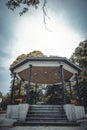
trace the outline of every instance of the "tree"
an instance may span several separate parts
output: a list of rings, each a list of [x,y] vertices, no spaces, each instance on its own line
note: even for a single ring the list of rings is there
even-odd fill
[[[12,66],[16,65],[18,63],[24,59],[28,57],[46,57],[46,55],[45,55],[40,51],[37,50],[30,52],[27,54],[22,54],[17,57],[16,60],[15,59],[11,65]]]
[[[0,92],[0,107],[1,109],[1,104],[3,96],[1,90]]]
[[[24,12],[25,13],[29,10],[29,6],[30,8],[31,6],[37,8],[39,3],[39,0],[8,0],[8,2],[6,4],[9,9],[14,10],[17,8],[18,8],[23,5],[24,5],[24,6],[23,10],[19,13],[21,16]]]
[[[0,98],[4,97],[3,96],[1,90],[0,93]]]
[[[27,54],[27,57],[46,57],[46,55],[45,55],[40,51],[36,50],[38,51],[33,51]]]
[[[18,63],[24,59],[25,57],[26,59],[26,55],[24,54],[22,54],[18,56],[15,61],[12,61],[14,62],[10,65],[12,66]]]
[[[29,10],[29,6],[30,8],[31,6],[36,8],[34,9],[37,9],[40,2],[40,0],[8,0],[8,3],[7,1],[6,6],[7,6],[9,10],[10,8],[13,12],[16,8],[20,8],[23,7],[22,11],[18,13],[21,15],[20,16],[27,12]],[[44,16],[48,16],[47,15],[46,10],[46,6],[47,0],[43,0],[44,2],[42,7]],[[45,17],[44,18],[44,24],[45,22]]]
[[[46,95],[45,96],[47,105],[48,104],[54,104],[54,105],[62,102],[62,91],[61,86],[57,85],[48,85],[46,89]]]
[[[10,104],[10,100],[11,96],[10,98],[10,93],[8,93],[4,96],[3,96],[1,104],[1,108],[4,110],[8,109],[7,108],[7,105]]]
[[[7,1],[6,5],[8,8],[9,9],[13,11],[17,8],[23,8],[21,12],[19,12],[19,14],[20,16],[27,12],[28,11],[30,7],[35,7],[35,9],[37,9],[40,2],[40,0],[8,0],[8,3]],[[43,12],[43,19],[45,28],[49,31],[52,31],[48,29],[46,25],[46,17],[49,18],[47,14],[47,10],[46,6],[47,0],[43,0],[43,4],[42,8]]]
[[[74,63],[78,64],[82,69],[81,73],[79,75],[79,80],[80,92],[83,103],[86,108],[87,106],[87,40],[83,41],[82,41],[75,50],[76,51],[72,54],[71,59]]]
[[[52,104],[56,105],[59,104],[63,104],[62,90],[62,89],[61,85],[47,85],[46,90],[46,95],[45,96],[47,105],[48,104]],[[70,103],[70,99],[69,94],[66,88],[65,87],[66,98],[66,102],[69,103]]]
[[[13,92],[14,94],[14,98],[13,96],[14,100],[19,97],[25,97],[26,95],[26,86],[27,84],[24,80],[21,84],[20,95],[19,92],[19,87],[20,83],[17,77],[15,80],[13,91],[15,92]],[[20,62],[26,58],[31,57],[46,57],[46,55],[45,55],[40,51],[37,50],[33,51],[27,54],[22,54],[17,57],[15,61],[12,61],[14,62],[10,65],[13,66]],[[34,84],[33,84],[31,84],[31,88],[33,88],[34,90],[35,86]],[[11,74],[12,79],[13,78],[13,74]],[[12,83],[12,82],[11,81],[11,83]]]

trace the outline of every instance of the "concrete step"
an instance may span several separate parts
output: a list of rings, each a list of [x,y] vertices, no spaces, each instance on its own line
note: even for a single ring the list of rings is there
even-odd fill
[[[41,112],[37,111],[39,112],[29,112],[28,111],[27,116],[32,116],[30,115],[34,116],[32,115],[41,116],[39,115],[45,116],[43,115],[47,116],[46,115],[48,116],[51,115],[58,116],[59,115],[60,116],[65,115],[66,116],[65,112],[53,112],[47,111],[49,112],[44,111],[43,113],[43,111]]]
[[[56,110],[58,109],[61,110],[64,108],[62,107],[31,107],[28,109],[35,109],[36,110],[41,109],[45,110],[43,109],[49,110],[47,109]]]
[[[63,112],[64,110],[62,106],[60,105],[41,105],[43,106],[39,105],[31,105],[29,108],[29,112],[39,112],[37,111],[42,112],[42,111],[45,112],[53,112],[51,111],[59,112]]]
[[[32,121],[34,122],[30,121],[20,122],[22,123],[18,122],[17,122],[13,125],[18,126],[16,125],[20,126],[18,125],[23,126],[74,126],[72,127],[76,126],[80,126],[80,123],[74,122],[64,121],[66,120],[62,121],[64,120],[60,121],[54,122],[49,121],[51,122],[40,122]]]
[[[29,125],[36,125],[47,124],[45,125],[52,124],[63,123],[67,123],[68,121],[68,120],[66,116],[62,105],[31,105],[29,108],[26,118],[25,122],[23,123],[26,125],[28,125],[29,122]]]
[[[26,126],[79,126],[80,124],[79,123],[66,121],[64,120],[65,121],[61,120],[63,121],[50,122],[52,121],[48,122],[37,122],[39,121],[35,122],[37,121],[31,122],[33,121],[28,121],[21,123],[21,125]]]
[[[32,112],[36,113],[41,112],[51,112],[55,113],[53,112],[60,113],[64,113],[64,110],[52,110],[48,109],[50,110],[47,110],[43,109],[45,110],[41,109],[35,110],[36,109],[31,109],[31,111],[30,109],[28,113]]]
[[[37,117],[47,117],[45,116],[50,117],[66,117],[66,115],[65,114],[57,113],[59,114],[55,113],[45,113],[47,114],[41,113],[33,113],[35,114],[30,113],[32,114],[27,114],[27,117],[33,117],[31,116],[35,117],[39,116]]]
[[[62,105],[30,105],[30,107],[32,107],[39,108],[37,107],[41,108],[39,107],[44,108],[49,108],[47,107],[56,108],[60,108],[64,106]]]
[[[26,120],[44,120],[42,121],[47,120],[54,120],[52,121],[57,120],[67,120],[67,118],[65,117],[55,117],[57,118],[53,117],[49,118],[51,117],[27,117]]]
[[[27,123],[32,124],[40,124],[38,125],[45,124],[51,124],[64,123],[68,123],[68,121],[66,120],[54,120],[56,121],[50,120],[31,120],[23,122],[25,123],[29,124]]]

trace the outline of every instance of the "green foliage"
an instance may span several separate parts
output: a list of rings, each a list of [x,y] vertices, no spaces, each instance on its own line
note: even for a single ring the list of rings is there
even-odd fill
[[[61,86],[57,85],[48,85],[47,87],[46,96],[45,94],[46,99],[46,103],[49,104],[55,104],[53,105],[58,104],[62,103],[62,91]]]
[[[0,93],[0,98],[4,97],[3,96],[1,90]]]
[[[0,106],[1,108],[1,104],[3,96],[1,90],[0,92]]]
[[[24,59],[25,57],[26,59],[26,55],[24,54],[22,54],[18,56],[15,61],[12,61],[14,62],[10,65],[12,66],[18,63]]]
[[[33,51],[27,54],[27,57],[46,57],[42,52],[37,50],[38,51]]]
[[[35,50],[37,51],[33,51],[27,54],[22,54],[17,57],[15,61],[12,61],[14,62],[10,65],[13,66],[15,65],[26,58],[31,57],[46,57],[46,55],[44,55],[41,51]]]
[[[13,90],[14,92],[13,91],[14,95],[14,99],[18,98],[20,96],[26,96],[27,93],[26,88],[27,83],[26,82],[22,82],[21,84],[20,95],[19,94],[19,87],[20,83],[18,79],[16,77]],[[41,51],[35,50],[37,51],[33,51],[27,54],[22,54],[17,57],[15,61],[13,61],[13,64],[12,62],[11,67],[15,65],[20,62],[26,58],[31,57],[46,57],[46,55],[44,55]],[[35,85],[31,85],[31,88],[35,88]],[[12,79],[13,78],[13,74],[11,74]]]
[[[51,55],[48,57],[57,58],[60,56],[56,55]]]
[[[81,42],[75,50],[75,51],[71,57],[71,59],[74,63],[78,63],[78,64],[82,69],[82,70],[79,75],[79,81],[80,91],[81,97],[83,101],[83,103],[87,108],[87,40],[86,40],[82,42]]]
[[[79,66],[83,68],[87,68],[87,40],[86,40],[82,42],[81,42],[77,48],[76,48],[74,53],[72,54],[71,59],[73,62],[77,62],[79,65]]]
[[[39,2],[39,0],[8,0],[8,3],[7,1],[6,6],[9,8],[7,9],[11,9],[13,11],[17,8],[23,7],[22,11],[18,14],[20,14],[20,16],[27,12],[29,10],[29,6],[30,8],[31,6],[36,8],[37,9]]]
[[[1,104],[2,109],[5,110],[6,110],[8,104],[10,104],[10,99],[11,101],[10,97],[11,99],[10,94],[11,93],[8,93],[4,96],[3,96]]]

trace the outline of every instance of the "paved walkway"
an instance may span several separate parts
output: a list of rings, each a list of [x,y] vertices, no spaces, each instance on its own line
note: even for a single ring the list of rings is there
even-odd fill
[[[81,127],[83,126],[79,127],[64,127],[60,126],[62,127],[49,126],[45,126],[41,127],[43,126],[30,127],[22,127],[18,126],[20,127],[0,127],[0,130],[87,130],[87,127]]]
[[[87,130],[87,119],[77,121],[80,122],[81,125],[79,126],[71,126],[73,127],[69,126],[13,126],[13,125],[16,120],[14,119],[9,119],[5,117],[5,114],[0,114],[0,130]]]
[[[10,119],[5,117],[7,116],[4,114],[0,114],[0,127],[5,126],[6,127],[10,126],[9,127],[13,125],[15,121],[16,123],[16,120],[14,119]],[[0,130],[1,130],[1,129],[0,128]]]

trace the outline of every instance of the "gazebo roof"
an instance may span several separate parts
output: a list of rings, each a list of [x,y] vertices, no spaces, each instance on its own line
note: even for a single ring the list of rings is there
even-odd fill
[[[67,81],[71,79],[75,73],[79,73],[80,70],[81,72],[81,68],[71,62],[71,61],[64,57],[30,57],[26,58],[20,62],[10,68],[10,69],[12,73],[16,73],[16,75],[17,77],[26,81],[28,80],[28,77],[29,65],[32,65],[32,68],[31,81],[33,83],[49,84],[53,84],[60,83],[61,79],[60,81],[60,66],[63,65],[64,71],[64,80]]]

